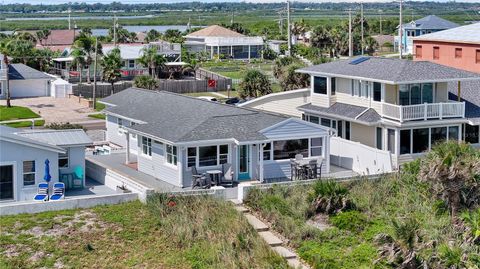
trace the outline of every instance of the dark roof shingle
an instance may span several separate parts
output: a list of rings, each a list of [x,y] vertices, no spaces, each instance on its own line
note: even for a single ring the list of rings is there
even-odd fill
[[[9,79],[12,80],[16,80],[35,79],[51,79],[52,77],[42,72],[23,64],[10,64],[9,67]]]
[[[465,108],[465,117],[470,120],[474,124],[480,124],[480,81],[469,81],[461,83],[461,99],[466,103]],[[457,83],[448,83],[449,96],[450,100],[457,101],[458,87]]]
[[[304,111],[311,111],[334,116],[338,116],[360,121],[370,124],[378,122],[381,120],[381,116],[373,109],[365,107],[336,102],[332,106],[328,107],[322,107],[313,105],[309,103],[298,107],[299,110]]]

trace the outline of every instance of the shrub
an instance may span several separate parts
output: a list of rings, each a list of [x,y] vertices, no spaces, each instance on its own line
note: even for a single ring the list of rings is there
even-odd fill
[[[461,248],[457,247],[450,247],[444,244],[439,246],[439,255],[441,259],[442,264],[443,264],[448,268],[463,268],[462,256],[462,252]]]
[[[358,211],[353,210],[351,211],[341,212],[335,215],[330,218],[330,222],[335,226],[343,230],[348,230],[352,232],[358,232],[363,230],[364,228],[368,223],[366,215]]]
[[[64,123],[52,123],[45,125],[45,128],[58,130],[71,129],[81,129],[86,130],[82,125],[76,124],[72,124],[68,122]]]
[[[332,180],[327,180],[329,181],[316,181],[312,188],[312,191],[309,192],[308,197],[309,201],[311,202],[315,199],[320,196],[326,197],[333,196],[339,196],[348,194],[348,190],[347,188]]]

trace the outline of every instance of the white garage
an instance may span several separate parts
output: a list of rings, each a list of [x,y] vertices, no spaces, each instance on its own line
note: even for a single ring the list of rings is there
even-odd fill
[[[50,94],[50,86],[52,78],[48,75],[42,72],[32,68],[23,64],[11,64],[8,72],[10,89],[10,94],[12,98],[32,97],[49,96]],[[5,92],[2,90],[0,94],[0,98],[5,98]],[[5,87],[5,82],[3,82],[2,89],[6,88]]]
[[[60,78],[56,78],[51,84],[50,94],[52,97],[59,98],[64,98],[68,97],[68,95],[72,93],[72,84]]]

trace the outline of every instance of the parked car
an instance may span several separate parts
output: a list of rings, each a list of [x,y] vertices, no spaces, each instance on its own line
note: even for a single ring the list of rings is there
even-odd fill
[[[197,98],[210,101],[214,102],[218,102],[218,101],[215,97],[209,96],[201,96],[197,97]]]

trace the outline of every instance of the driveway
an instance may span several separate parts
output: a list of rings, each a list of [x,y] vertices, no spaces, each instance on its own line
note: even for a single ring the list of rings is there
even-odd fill
[[[30,108],[33,111],[39,114],[47,123],[58,122],[64,122],[77,123],[97,121],[97,119],[89,118],[88,115],[96,111],[87,107],[84,103],[80,103],[78,97],[73,96],[69,98],[37,97],[31,98],[12,99],[10,103],[14,106],[22,106]],[[3,100],[0,100],[0,105],[5,105],[7,101]]]

